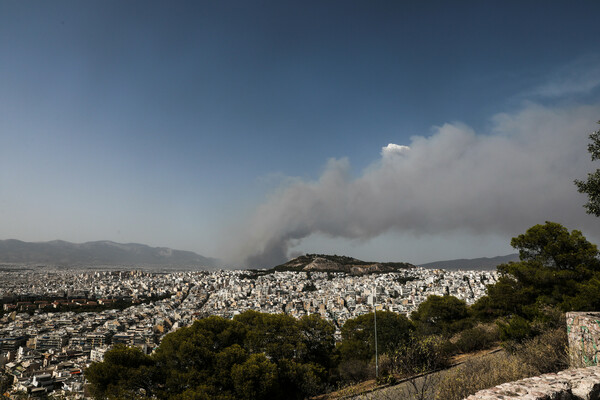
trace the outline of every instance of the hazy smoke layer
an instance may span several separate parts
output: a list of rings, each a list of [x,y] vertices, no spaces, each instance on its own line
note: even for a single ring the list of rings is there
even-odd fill
[[[431,137],[414,136],[408,146],[389,144],[381,150],[381,158],[368,168],[358,177],[351,177],[348,159],[329,160],[324,172],[317,181],[295,181],[276,191],[256,211],[245,232],[241,255],[246,266],[262,267],[271,266],[286,260],[289,248],[314,232],[336,237],[368,239],[392,230],[418,233],[441,233],[458,230],[476,233],[520,233],[529,226],[549,220],[562,222],[572,229],[585,229],[598,232],[598,221],[586,215],[582,207],[586,197],[577,192],[572,180],[584,177],[593,168],[586,150],[589,134],[600,116],[600,106],[582,106],[560,109],[529,105],[514,115],[503,114],[494,117],[491,131],[487,135],[478,134],[468,127],[460,124],[447,124],[438,128]]]

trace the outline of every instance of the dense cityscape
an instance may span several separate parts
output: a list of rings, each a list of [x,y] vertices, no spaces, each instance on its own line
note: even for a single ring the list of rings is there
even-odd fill
[[[113,346],[120,343],[138,347],[148,355],[158,346],[164,335],[205,316],[216,315],[228,318],[247,310],[271,313],[285,313],[298,318],[314,313],[335,323],[338,339],[340,328],[348,319],[377,310],[392,311],[408,315],[430,295],[452,295],[471,304],[485,293],[485,286],[496,282],[497,274],[491,271],[457,271],[411,268],[399,272],[358,276],[328,272],[276,272],[267,274],[255,271],[214,271],[159,273],[144,271],[37,271],[7,270],[0,277],[0,290],[3,306],[0,333],[0,365],[13,381],[10,393],[34,393],[46,392],[73,398],[84,398],[84,370],[92,361],[102,361],[104,353]]]

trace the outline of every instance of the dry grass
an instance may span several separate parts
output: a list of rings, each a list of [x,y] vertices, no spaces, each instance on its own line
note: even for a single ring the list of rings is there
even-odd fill
[[[559,371],[568,367],[568,356],[566,331],[563,327],[559,327],[527,341],[509,348],[507,352],[498,353],[493,357],[468,360],[462,365],[448,372],[439,384],[436,399],[441,400],[460,400],[480,390],[492,387],[500,384],[546,373]]]
[[[536,370],[524,364],[515,357],[504,352],[500,352],[491,357],[483,359],[472,359],[457,367],[447,373],[438,386],[437,390],[436,399],[443,400],[460,400],[482,389],[492,387],[502,383],[521,379],[536,374]]]

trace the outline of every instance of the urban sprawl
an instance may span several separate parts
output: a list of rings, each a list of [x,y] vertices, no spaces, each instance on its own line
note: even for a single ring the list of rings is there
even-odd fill
[[[471,304],[484,294],[486,285],[495,283],[497,276],[495,271],[453,271],[411,268],[399,272],[358,276],[328,272],[276,272],[267,274],[245,271],[184,272],[158,273],[143,271],[86,271],[82,272],[9,270],[0,272],[0,293],[3,309],[0,327],[0,366],[14,381],[9,393],[49,393],[69,398],[83,398],[85,383],[83,372],[92,361],[101,361],[106,351],[116,344],[136,346],[149,354],[158,346],[163,336],[204,316],[217,315],[229,318],[248,309],[269,313],[284,313],[297,317],[315,313],[335,323],[339,340],[339,329],[347,319],[378,310],[391,311],[408,315],[430,295],[453,295]]]

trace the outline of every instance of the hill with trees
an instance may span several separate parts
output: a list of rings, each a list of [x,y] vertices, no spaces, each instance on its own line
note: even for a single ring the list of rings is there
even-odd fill
[[[306,254],[293,259],[283,264],[274,267],[271,271],[318,272],[343,272],[356,275],[360,275],[372,273],[380,273],[395,272],[402,269],[414,268],[415,266],[409,263],[401,262],[368,262],[345,256],[318,254]]]

